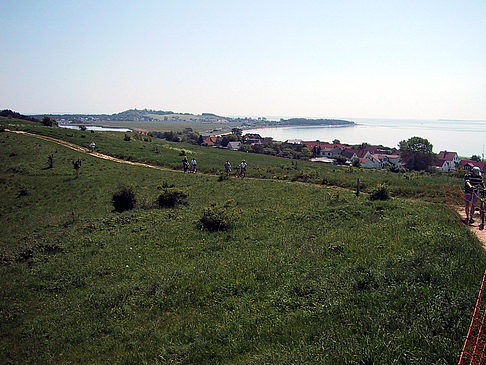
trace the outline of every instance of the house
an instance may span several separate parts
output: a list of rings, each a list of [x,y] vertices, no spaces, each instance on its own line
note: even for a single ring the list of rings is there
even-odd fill
[[[326,147],[321,147],[321,156],[325,157],[332,158],[342,153],[342,150],[338,148]]]
[[[244,136],[247,142],[247,143],[254,144],[259,144],[263,143],[264,139],[259,134],[253,133],[248,133],[250,134],[245,134],[245,136]]]
[[[376,168],[380,169],[383,168],[383,164],[376,156],[372,154],[368,154],[370,155],[366,158],[359,158],[360,163],[362,168]]]
[[[229,142],[227,146],[228,149],[233,150],[239,150],[241,143],[242,142]]]
[[[457,153],[456,152],[444,151],[440,151],[438,155],[438,160],[443,160],[449,163],[444,165],[443,166],[447,169],[443,171],[449,171],[454,170],[459,163],[460,161]]]
[[[471,160],[462,160],[459,162],[459,166],[465,169],[470,171],[473,167],[479,167],[482,173],[486,173],[486,162],[477,161]]]
[[[212,146],[218,144],[219,144],[219,137],[213,137],[209,136],[211,137],[206,137],[204,140],[204,144],[205,142],[208,146]]]
[[[395,166],[399,166],[401,161],[401,156],[397,154],[386,154],[377,153],[373,154],[373,156],[378,159],[383,163],[381,164],[388,163],[389,163]]]
[[[450,166],[449,162],[444,159],[437,159],[434,164],[435,167],[441,170],[446,171],[450,171]]]
[[[357,154],[352,150],[345,150],[341,152],[341,155],[345,157],[347,160],[351,161],[358,158]]]

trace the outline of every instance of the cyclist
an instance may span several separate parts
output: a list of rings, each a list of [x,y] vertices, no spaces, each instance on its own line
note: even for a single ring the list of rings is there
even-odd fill
[[[466,224],[470,224],[474,223],[473,217],[474,213],[474,206],[478,198],[478,188],[481,186],[484,190],[484,186],[479,167],[473,167],[471,173],[467,173],[464,178],[465,182],[465,188],[464,195],[466,218]]]

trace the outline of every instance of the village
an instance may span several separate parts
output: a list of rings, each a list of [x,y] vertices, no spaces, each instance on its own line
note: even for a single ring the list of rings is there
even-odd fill
[[[271,154],[289,158],[308,158],[311,162],[339,165],[350,165],[370,169],[382,169],[387,168],[398,172],[405,167],[398,149],[380,146],[375,146],[365,143],[356,146],[343,144],[336,140],[331,143],[327,143],[319,141],[305,141],[298,139],[287,140],[283,142],[274,141],[271,137],[263,137],[255,132],[242,135],[241,130],[234,130],[232,134],[213,136],[202,136],[203,145],[218,148],[224,148],[236,151]],[[474,167],[479,167],[482,173],[486,173],[486,164],[477,156],[472,156],[472,159],[460,159],[458,153],[445,150],[439,152],[433,166],[437,170],[445,172],[452,172],[458,169],[470,170]]]

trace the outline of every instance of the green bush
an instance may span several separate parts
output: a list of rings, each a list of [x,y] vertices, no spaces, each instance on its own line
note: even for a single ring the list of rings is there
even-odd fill
[[[217,180],[217,181],[221,182],[224,181],[229,180],[229,176],[224,174],[220,174]]]
[[[387,186],[384,184],[379,184],[376,189],[374,189],[371,193],[369,198],[373,201],[376,200],[387,200],[390,198],[389,194],[389,190]]]
[[[170,208],[180,204],[186,204],[185,198],[187,198],[187,194],[183,191],[177,188],[167,187],[160,195],[157,200],[157,205],[161,208]]]
[[[122,186],[119,190],[113,193],[112,201],[114,208],[117,212],[122,212],[128,210],[130,210],[134,208],[136,204],[136,198],[134,188],[130,186]]]
[[[232,214],[231,214],[226,207],[212,206],[205,209],[202,217],[199,222],[199,228],[207,230],[211,232],[220,231],[225,231],[233,227],[234,223]]]

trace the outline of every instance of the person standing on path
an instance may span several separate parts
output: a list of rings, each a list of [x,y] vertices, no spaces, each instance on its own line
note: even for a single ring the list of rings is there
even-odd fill
[[[247,164],[245,160],[242,160],[241,164],[240,165],[240,177],[244,178],[246,175],[246,170]]]
[[[194,157],[193,159],[192,157],[191,164],[191,171],[192,173],[196,173],[197,169],[197,162]]]
[[[473,167],[470,173],[467,173],[464,178],[465,182],[465,190],[464,195],[466,218],[466,224],[470,224],[474,223],[473,217],[474,213],[474,208],[475,204],[478,199],[478,192],[477,190],[480,186],[484,188],[484,186],[481,174],[479,167]]]
[[[187,156],[184,156],[182,163],[183,163],[183,170],[185,174],[189,168],[189,163],[187,159]]]
[[[227,176],[229,176],[231,171],[231,165],[229,161],[230,160],[227,160],[224,165],[225,171]]]

